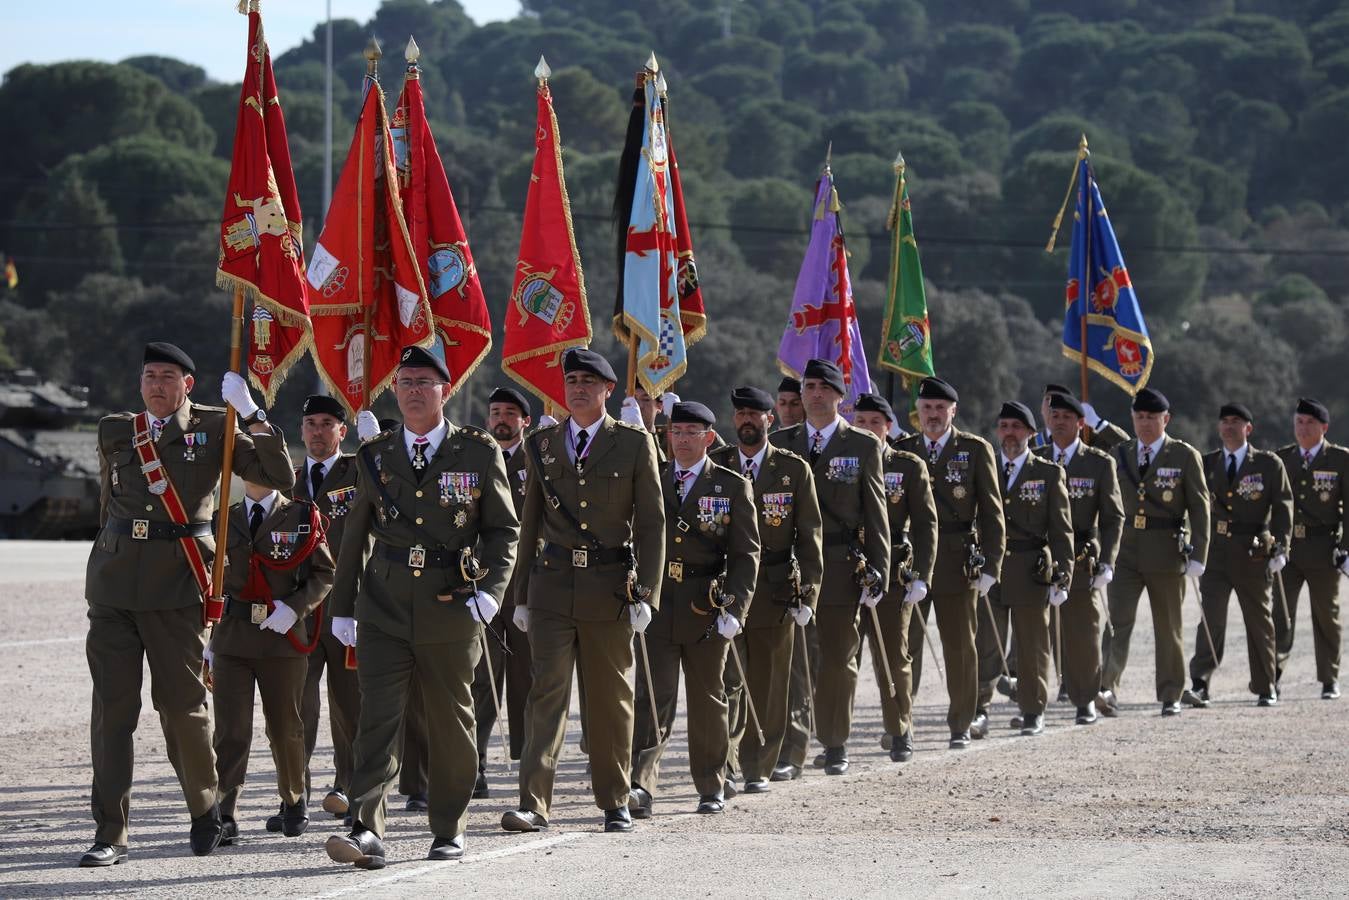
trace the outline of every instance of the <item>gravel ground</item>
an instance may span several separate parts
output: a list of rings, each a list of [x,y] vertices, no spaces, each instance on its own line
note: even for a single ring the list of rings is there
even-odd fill
[[[723,817],[695,816],[680,722],[655,817],[627,835],[602,835],[573,731],[563,755],[553,827],[534,836],[513,836],[499,831],[499,814],[515,805],[514,775],[506,771],[494,740],[491,775],[494,798],[473,802],[466,857],[461,863],[425,863],[430,838],[422,816],[401,811],[401,798],[393,797],[386,870],[365,874],[330,863],[321,845],[340,826],[317,809],[307,834],[294,840],[264,833],[261,820],[276,808],[271,765],[259,711],[251,775],[241,806],[242,845],[196,859],[186,845],[187,817],[146,690],[139,731],[130,864],[82,871],[73,865],[90,842],[88,740],[90,683],[84,656],[83,566],[89,545],[0,542],[0,683],[10,706],[0,720],[0,897],[136,894],[143,897],[404,895],[456,891],[592,897],[598,892],[656,891],[675,896],[779,894],[812,897],[978,894],[992,896],[1349,896],[1349,733],[1344,702],[1320,701],[1305,614],[1279,707],[1259,710],[1245,691],[1246,663],[1239,613],[1229,616],[1228,658],[1214,680],[1214,707],[1163,721],[1153,700],[1151,624],[1143,601],[1119,718],[1086,728],[1073,726],[1070,706],[1054,704],[1043,737],[1022,739],[1004,726],[1014,711],[1006,702],[995,706],[993,735],[962,754],[945,750],[945,690],[931,671],[916,702],[917,755],[909,765],[893,765],[881,748],[877,687],[864,660],[848,775],[831,779],[816,770],[769,793],[731,801]],[[330,772],[331,750],[325,722],[314,762],[316,785]],[[1187,605],[1187,647],[1192,645],[1198,605]]]

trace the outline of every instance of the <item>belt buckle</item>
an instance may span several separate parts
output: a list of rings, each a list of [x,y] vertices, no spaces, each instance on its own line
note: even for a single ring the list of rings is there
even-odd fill
[[[1138,530],[1144,530],[1147,526],[1147,516],[1143,514],[1134,515],[1133,527]]]
[[[584,568],[588,567],[588,550],[584,549],[572,549],[572,565],[576,568]]]
[[[1296,524],[1293,528],[1293,536],[1297,539],[1306,539],[1306,526],[1302,524]]]
[[[425,548],[419,545],[409,548],[407,564],[410,568],[417,569],[424,569],[426,562],[426,553]]]
[[[268,618],[268,611],[267,604],[263,603],[250,603],[250,620],[253,625],[260,625]]]
[[[1215,523],[1216,534],[1225,536],[1229,534],[1229,523],[1225,520],[1220,520]]]
[[[149,520],[143,519],[134,519],[132,522],[131,537],[135,540],[149,540]]]
[[[684,575],[684,566],[682,561],[670,561],[668,564],[668,576],[674,581],[678,583],[682,583]]]

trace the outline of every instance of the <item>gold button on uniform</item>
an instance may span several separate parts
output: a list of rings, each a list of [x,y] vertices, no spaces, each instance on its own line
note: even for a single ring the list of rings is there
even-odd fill
[[[680,536],[675,536],[674,541],[675,539],[675,543],[682,543],[682,537]]]
[[[588,506],[588,502],[589,501],[584,500],[580,501],[580,507],[583,508],[587,508]]]
[[[147,505],[145,508],[147,512],[152,512],[154,508],[153,505]]]
[[[423,496],[423,491],[421,490],[417,490],[414,495],[418,498],[422,498]]]
[[[582,530],[588,530],[588,523],[583,522],[581,525]]]
[[[578,480],[579,485],[580,485],[584,486],[586,483],[586,479],[582,478]]]
[[[422,517],[417,517],[415,521],[416,521],[416,524],[420,525],[424,523],[424,521]]]
[[[414,569],[412,573],[414,577],[421,577],[423,571],[419,569]]]

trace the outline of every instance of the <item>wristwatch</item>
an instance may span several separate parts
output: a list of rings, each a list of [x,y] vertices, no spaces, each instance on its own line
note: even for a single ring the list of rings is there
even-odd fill
[[[265,410],[259,407],[256,412],[242,420],[242,424],[246,427],[256,424],[268,422]]]

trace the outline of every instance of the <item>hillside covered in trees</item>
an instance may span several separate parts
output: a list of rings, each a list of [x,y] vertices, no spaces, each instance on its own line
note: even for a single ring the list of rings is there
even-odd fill
[[[654,48],[670,82],[670,115],[711,323],[678,390],[725,410],[728,386],[746,380],[775,384],[774,355],[805,244],[813,184],[831,142],[869,355],[882,315],[893,157],[903,151],[928,287],[937,370],[962,388],[966,426],[986,431],[1003,397],[1036,401],[1042,381],[1077,378],[1059,350],[1067,239],[1051,257],[1042,248],[1070,175],[1079,133],[1088,134],[1102,189],[1151,329],[1158,361],[1151,382],[1173,398],[1180,433],[1206,446],[1219,403],[1234,397],[1254,407],[1267,443],[1285,440],[1293,395],[1318,394],[1338,417],[1349,413],[1336,362],[1349,354],[1345,264],[1349,259],[1349,156],[1349,3],[1314,0],[777,0],[667,0],[650,16],[619,0],[528,0],[516,20],[477,27],[454,1],[388,0],[371,22],[335,21],[334,157],[341,166],[356,112],[368,37],[383,42],[382,82],[392,105],[402,77],[402,47],[412,34],[420,45],[428,112],[469,232],[500,340],[533,148],[533,65],[547,55],[598,346],[618,356],[607,326],[615,287],[609,209],[634,72]],[[0,364],[26,364],[51,377],[90,385],[97,404],[136,406],[135,352],[151,336],[173,337],[195,352],[210,396],[227,359],[228,296],[213,287],[216,241],[239,87],[212,82],[189,61],[139,56],[114,65],[88,62],[17,66],[0,84],[0,117],[11,125],[0,154],[0,246],[16,259],[22,283],[0,299]],[[321,26],[310,41],[274,58],[311,246],[322,216],[324,37]],[[242,73],[246,24],[226,8],[205,26],[212,40],[237,40]],[[451,411],[476,416],[498,373],[485,367]],[[1097,378],[1093,395],[1104,412],[1123,417],[1126,396]],[[292,411],[314,384],[307,361],[281,395]]]

